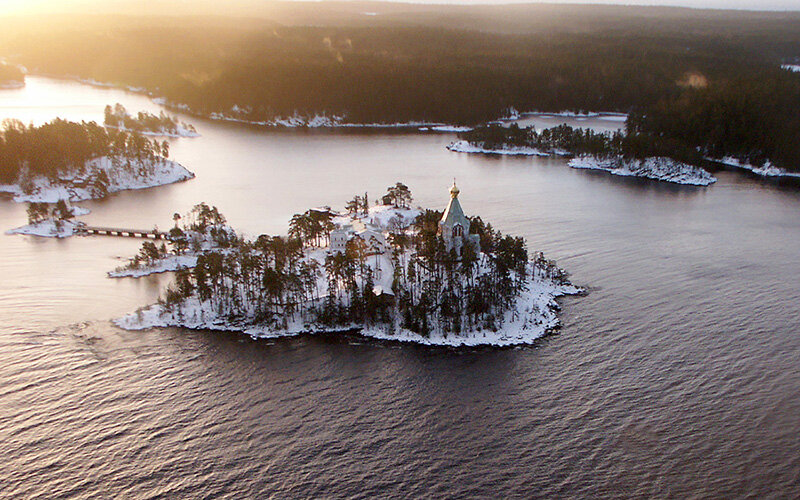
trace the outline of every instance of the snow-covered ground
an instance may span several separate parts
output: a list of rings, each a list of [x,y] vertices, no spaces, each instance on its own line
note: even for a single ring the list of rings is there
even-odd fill
[[[794,64],[785,64],[780,67],[784,69],[793,72],[800,72],[800,65]]]
[[[587,112],[583,113],[570,111],[552,112],[541,112],[535,111],[533,112],[528,112],[522,113],[522,117],[537,116],[546,116],[570,118],[596,118],[605,119],[611,121],[625,121],[627,118],[627,114],[614,112]]]
[[[415,121],[390,123],[355,123],[345,122],[343,116],[335,116],[320,115],[308,116],[297,114],[284,117],[279,117],[269,120],[252,120],[245,118],[248,111],[239,109],[230,114],[216,112],[209,115],[210,119],[215,120],[226,121],[267,127],[290,128],[388,128],[407,128],[432,129],[441,127],[442,132],[461,128],[437,122],[419,122]],[[189,109],[169,104],[171,106],[180,109]],[[161,103],[167,105],[166,101],[158,101]]]
[[[361,219],[382,230],[387,230],[391,220],[399,224],[399,227],[405,228],[412,224],[416,218],[423,212],[418,208],[397,208],[390,205],[374,205],[369,208],[369,215]]]
[[[13,235],[27,235],[41,237],[66,238],[74,235],[75,231],[79,224],[72,220],[63,221],[59,229],[54,220],[46,220],[41,222],[24,226],[6,231],[6,234]]]
[[[108,276],[113,278],[132,277],[136,278],[158,273],[169,272],[192,268],[197,264],[197,255],[173,255],[160,259],[151,265],[144,265],[135,269],[127,269],[121,268],[117,270],[108,272]]]
[[[197,131],[187,128],[180,124],[179,124],[173,129],[167,129],[162,127],[160,130],[155,131],[145,130],[147,131],[137,130],[140,135],[158,137],[181,138],[190,138],[199,137],[200,135]],[[105,124],[105,128],[114,128],[123,131],[131,132],[131,130],[123,126],[114,126]]]
[[[455,133],[471,131],[474,127],[466,126],[444,125],[435,125],[437,126],[421,127],[420,126],[419,130],[425,132],[431,131],[434,132],[438,132]]]
[[[474,145],[465,140],[458,140],[446,146],[448,150],[455,152],[509,155],[540,156],[550,156],[549,154],[538,149],[527,147],[515,147],[511,146],[500,149],[487,149],[480,146]]]
[[[641,160],[602,159],[591,156],[582,156],[571,159],[568,164],[571,168],[603,170],[615,175],[643,177],[651,179],[681,184],[701,186],[706,186],[716,182],[716,178],[706,170],[665,157],[651,157]]]
[[[201,302],[196,298],[188,299],[180,309],[169,312],[158,303],[113,321],[117,326],[130,330],[175,326],[193,329],[207,329],[225,331],[240,331],[255,338],[266,338],[356,330],[363,336],[387,341],[408,342],[434,346],[508,346],[529,344],[559,325],[557,312],[559,307],[555,299],[560,296],[581,293],[580,289],[572,285],[561,285],[538,274],[527,279],[525,291],[518,297],[516,307],[506,313],[505,321],[497,331],[479,330],[459,333],[436,334],[426,337],[398,327],[396,323],[369,327],[354,325],[327,328],[312,322],[306,322],[298,319],[283,329],[278,329],[236,321],[232,322],[218,315],[209,302]]]
[[[136,171],[140,169],[134,164],[130,169],[118,167],[114,167],[109,157],[101,157],[87,162],[85,173],[79,175],[73,174],[53,181],[45,177],[40,177],[33,179],[33,189],[31,193],[25,193],[18,184],[0,185],[0,191],[12,194],[16,202],[39,202],[54,203],[61,199],[72,201],[79,201],[103,197],[101,193],[89,186],[83,185],[86,180],[95,177],[100,171],[104,171],[109,178],[108,193],[126,190],[150,188],[182,181],[194,178],[194,174],[178,163],[170,160],[163,159],[154,163],[152,170],[145,175],[139,175]]]
[[[733,157],[725,157],[720,159],[708,158],[707,159],[726,165],[745,170],[767,177],[773,177],[800,178],[800,172],[790,172],[775,166],[769,162],[760,167],[747,163]]]

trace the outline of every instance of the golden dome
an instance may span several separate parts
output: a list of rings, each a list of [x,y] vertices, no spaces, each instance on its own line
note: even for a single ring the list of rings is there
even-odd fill
[[[451,187],[449,191],[452,198],[456,198],[460,192],[459,188],[456,186],[455,179],[452,187]]]

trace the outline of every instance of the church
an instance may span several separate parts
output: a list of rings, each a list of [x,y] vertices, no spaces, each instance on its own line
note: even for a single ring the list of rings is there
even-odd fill
[[[453,185],[450,189],[450,200],[446,209],[439,223],[439,235],[443,238],[447,251],[454,249],[457,256],[461,256],[464,247],[468,245],[472,246],[477,255],[480,251],[480,242],[478,234],[469,234],[470,224],[469,220],[465,215],[458,199],[460,191],[454,181]]]

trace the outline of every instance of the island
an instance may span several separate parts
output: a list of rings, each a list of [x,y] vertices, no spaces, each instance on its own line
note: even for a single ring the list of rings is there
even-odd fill
[[[162,242],[160,246],[151,241],[144,241],[138,254],[134,255],[126,264],[108,273],[108,277],[117,278],[130,277],[137,278],[159,273],[192,268],[196,265],[199,256],[210,251],[225,251],[229,248],[238,246],[241,242],[233,228],[227,225],[225,218],[216,207],[210,207],[205,202],[194,206],[188,214],[182,215],[178,213],[173,214],[174,226],[166,233],[171,250],[167,249],[166,243]]]
[[[104,111],[104,127],[126,131],[133,131],[143,135],[169,137],[198,137],[199,135],[193,125],[181,121],[176,117],[168,114],[162,110],[158,115],[140,111],[134,118],[121,103],[117,103],[113,106],[107,105]]]
[[[510,345],[529,344],[559,326],[557,297],[583,291],[569,282],[566,272],[537,252],[531,259],[523,238],[504,235],[477,216],[468,218],[461,207],[458,187],[453,183],[445,211],[411,208],[412,194],[406,185],[397,182],[372,206],[367,195],[353,197],[342,214],[328,207],[314,208],[292,217],[287,236],[261,235],[252,240],[234,234],[215,208],[202,204],[194,208],[187,222],[177,218],[171,241],[172,251],[157,248],[153,242],[145,242],[137,264],[130,263],[129,271],[156,272],[178,257],[190,257],[169,286],[158,302],[114,321],[124,329],[177,326],[188,328],[243,332],[256,338],[304,334],[355,334],[376,339],[444,346]]]
[[[83,224],[74,218],[91,212],[87,208],[72,205],[63,198],[52,204],[37,202],[33,202],[29,204],[27,209],[28,221],[27,225],[6,231],[6,234],[12,235],[17,234],[44,237],[61,238],[69,237],[79,232]]]
[[[77,201],[100,198],[122,190],[147,188],[192,179],[194,174],[178,163],[169,159],[169,143],[149,139],[134,131],[108,129],[93,122],[77,123],[58,119],[39,126],[25,125],[17,120],[6,120],[0,133],[0,193],[10,193],[16,202],[36,202],[55,203],[60,200]]]
[[[507,127],[497,124],[489,124],[458,134],[461,139],[446,146],[453,152],[511,155],[542,156],[559,156],[570,157],[568,165],[574,168],[602,170],[615,175],[641,177],[680,184],[706,186],[715,182],[716,178],[703,168],[692,164],[703,160],[699,154],[680,145],[642,134],[623,132],[603,133],[581,128],[576,129],[564,124],[537,132],[533,126],[522,128],[515,123]]]

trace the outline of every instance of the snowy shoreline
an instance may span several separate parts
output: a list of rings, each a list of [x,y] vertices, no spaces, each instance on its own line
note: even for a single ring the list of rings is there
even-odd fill
[[[444,347],[470,347],[485,346],[504,347],[530,344],[556,329],[560,324],[557,312],[560,308],[556,299],[563,296],[581,294],[585,291],[571,284],[559,284],[550,279],[539,275],[527,278],[527,288],[517,299],[513,310],[507,311],[503,326],[498,331],[480,330],[457,334],[432,333],[426,337],[397,326],[397,320],[389,324],[365,326],[355,324],[333,327],[325,327],[313,322],[296,321],[281,330],[265,326],[219,317],[208,302],[201,302],[196,298],[189,300],[177,311],[168,311],[158,303],[111,321],[117,326],[126,330],[141,330],[155,328],[177,327],[198,330],[241,332],[255,339],[259,339],[352,332],[366,338],[385,341]]]
[[[24,235],[41,237],[60,238],[65,238],[73,236],[80,225],[78,222],[67,220],[61,222],[60,229],[53,220],[46,220],[40,222],[23,226],[5,231],[6,235]]]
[[[252,120],[244,117],[251,110],[234,105],[229,113],[221,112],[201,113],[185,103],[174,102],[145,88],[100,81],[73,76],[51,75],[37,72],[36,76],[69,80],[88,85],[104,88],[114,88],[150,97],[152,102],[173,110],[205,119],[271,128],[275,128],[362,129],[417,129],[422,132],[456,133],[472,130],[473,126],[459,125],[449,123],[417,121],[385,123],[356,123],[346,122],[344,116],[319,114],[307,116],[296,113],[289,116],[278,116],[268,120]],[[503,123],[536,116],[549,117],[596,118],[612,121],[625,121],[628,114],[615,112],[578,112],[570,111],[548,112],[537,111],[519,112],[511,108],[509,115],[489,122],[492,123]],[[174,137],[170,135],[162,135],[166,137]]]
[[[685,185],[700,186],[707,186],[714,183],[717,179],[711,174],[703,169],[665,157],[649,157],[644,159],[628,160],[614,158],[610,159],[602,159],[590,156],[574,157],[567,163],[571,168],[582,169],[602,170],[614,175],[645,178]]]
[[[639,177],[685,185],[706,186],[716,182],[716,178],[704,169],[673,160],[665,157],[649,157],[642,160],[625,160],[621,158],[602,159],[591,156],[572,157],[567,163],[571,168],[582,169],[602,170],[615,175],[633,177]],[[545,152],[536,148],[515,146],[498,149],[488,149],[471,143],[465,140],[458,140],[445,147],[449,150],[458,153],[548,157],[553,156],[573,156],[566,151]]]
[[[129,129],[123,126],[116,126],[104,124],[104,127],[114,129],[125,132],[135,132],[143,136],[177,138],[193,138],[200,137],[200,135],[197,131],[190,130],[181,126],[176,127],[176,131],[172,132],[162,128],[160,131],[142,130],[135,130]]]
[[[179,255],[173,255],[159,260],[151,265],[134,268],[121,268],[107,273],[108,277],[115,278],[126,278],[124,277],[138,278],[160,273],[171,272],[193,268],[197,263],[198,256],[191,254],[183,254]]]
[[[500,155],[523,156],[537,156],[546,157],[551,155],[536,148],[511,146],[500,149],[487,149],[473,144],[465,140],[460,140],[452,142],[445,147],[452,152],[465,153],[494,154]]]
[[[75,175],[65,176],[54,181],[44,177],[39,177],[32,179],[33,188],[30,193],[25,193],[19,184],[0,184],[0,193],[11,193],[15,202],[37,202],[54,203],[61,199],[68,200],[74,202],[102,198],[105,194],[88,185],[88,181],[92,174],[105,172],[109,180],[107,188],[107,194],[128,190],[145,189],[193,179],[196,175],[178,163],[171,160],[163,159],[153,165],[153,171],[144,175],[139,175],[132,172],[118,167],[114,167],[111,158],[103,156],[87,162],[86,167],[87,173],[81,176]]]
[[[714,158],[706,157],[707,160],[713,162],[737,169],[744,170],[763,177],[777,178],[800,179],[800,172],[789,172],[773,165],[768,162],[760,167],[747,163],[741,161],[733,157]]]

